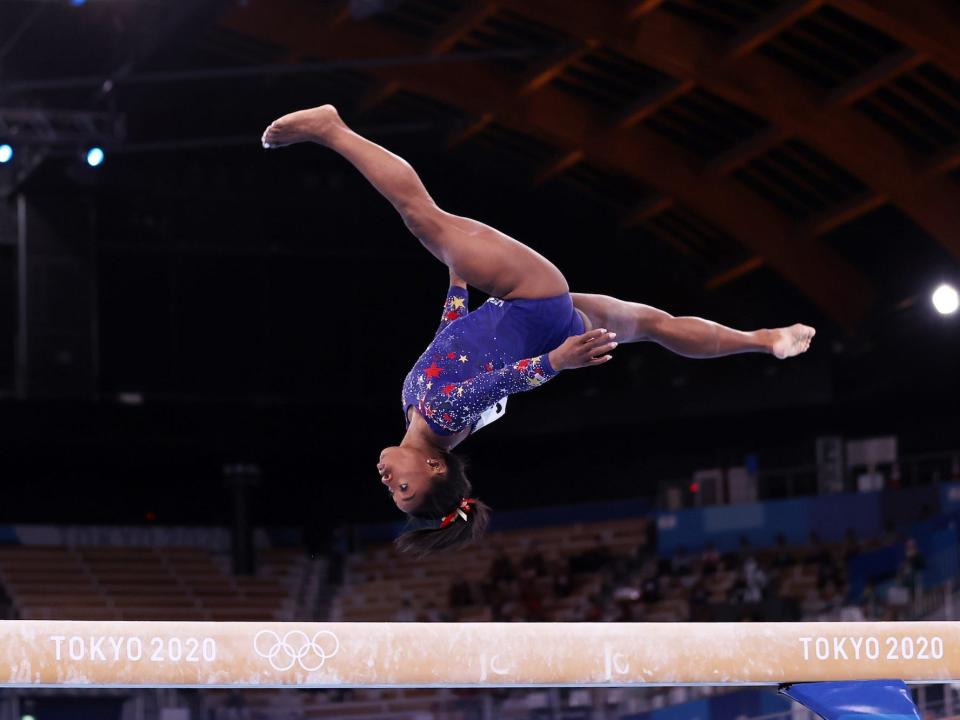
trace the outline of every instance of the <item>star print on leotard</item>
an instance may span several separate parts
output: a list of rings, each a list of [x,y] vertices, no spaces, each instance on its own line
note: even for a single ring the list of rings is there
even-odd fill
[[[482,413],[507,395],[536,388],[556,375],[545,354],[517,359],[516,355],[510,356],[510,348],[518,346],[518,338],[507,330],[505,338],[500,322],[506,311],[505,301],[498,300],[470,313],[467,289],[451,286],[445,301],[439,327],[431,344],[418,360],[404,383],[403,400],[405,409],[413,405],[437,434],[453,434],[476,424]]]

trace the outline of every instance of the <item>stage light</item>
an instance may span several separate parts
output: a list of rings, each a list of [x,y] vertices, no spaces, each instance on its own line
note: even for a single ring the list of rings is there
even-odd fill
[[[933,304],[938,313],[945,315],[952,314],[957,311],[960,301],[957,290],[953,286],[946,284],[942,284],[933,291],[931,298]]]
[[[92,167],[97,167],[103,163],[104,159],[104,153],[102,149],[98,147],[94,147],[89,149],[86,155],[86,162]]]
[[[74,7],[78,7],[82,6],[86,4],[86,0],[70,0],[70,5]]]
[[[27,714],[21,716],[20,720],[35,720],[34,716]]]
[[[0,164],[7,163],[12,159],[14,152],[12,146],[8,144],[0,144]]]

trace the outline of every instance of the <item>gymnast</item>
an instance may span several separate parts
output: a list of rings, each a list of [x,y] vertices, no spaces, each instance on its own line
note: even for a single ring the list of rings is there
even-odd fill
[[[506,396],[538,387],[565,370],[603,365],[618,344],[651,341],[688,358],[711,358],[746,352],[763,352],[782,359],[806,352],[816,331],[805,325],[742,332],[698,317],[676,317],[653,307],[604,295],[571,293],[561,270],[531,248],[480,222],[451,214],[438,207],[409,163],[349,129],[331,104],[287,114],[270,124],[261,138],[264,148],[275,148],[301,142],[315,142],[334,150],[352,163],[398,212],[409,230],[429,252],[449,268],[450,284],[438,331],[403,382],[402,398],[407,431],[399,445],[382,450],[377,469],[395,504],[416,524],[430,526],[409,529],[396,540],[397,549],[420,556],[461,547],[481,537],[489,521],[490,508],[475,497],[462,459],[452,451],[474,431],[500,417],[505,410]],[[468,285],[491,297],[472,312],[468,310]]]

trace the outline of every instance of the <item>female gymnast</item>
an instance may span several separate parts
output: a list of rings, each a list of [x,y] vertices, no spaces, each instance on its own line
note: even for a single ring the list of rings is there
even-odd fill
[[[433,526],[405,531],[395,542],[400,551],[421,555],[461,547],[481,537],[489,521],[490,507],[473,497],[462,459],[451,451],[481,426],[498,418],[504,411],[507,395],[536,388],[565,370],[603,365],[618,344],[651,341],[689,358],[710,358],[746,352],[765,352],[782,359],[807,351],[815,329],[799,324],[777,329],[741,332],[698,317],[676,317],[656,308],[603,295],[571,293],[563,274],[547,259],[521,243],[480,222],[451,214],[438,207],[411,166],[404,160],[349,129],[330,104],[285,115],[268,126],[261,139],[266,149],[302,142],[320,143],[345,157],[396,208],[408,228],[423,246],[450,269],[450,285],[437,334],[404,380],[402,398],[407,430],[399,446],[384,449],[377,469],[396,506],[409,516]],[[491,296],[489,300],[472,312],[468,310],[468,284]]]

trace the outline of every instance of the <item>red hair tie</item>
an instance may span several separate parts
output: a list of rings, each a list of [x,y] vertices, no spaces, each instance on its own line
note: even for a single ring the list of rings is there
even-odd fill
[[[440,525],[441,529],[446,527],[455,521],[459,515],[464,521],[468,521],[468,514],[472,509],[477,500],[472,498],[463,498],[455,509],[443,518]]]

